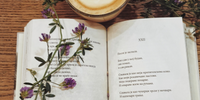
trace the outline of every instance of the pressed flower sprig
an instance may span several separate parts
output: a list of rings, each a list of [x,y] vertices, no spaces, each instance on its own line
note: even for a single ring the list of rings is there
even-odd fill
[[[51,81],[51,76],[68,62],[74,60],[75,58],[79,64],[79,59],[81,59],[83,63],[84,61],[82,57],[81,58],[82,54],[84,57],[85,53],[85,50],[91,50],[94,48],[93,47],[90,43],[90,38],[82,39],[82,35],[84,34],[87,29],[87,27],[83,24],[85,23],[79,23],[78,27],[76,27],[74,28],[76,29],[71,31],[75,34],[74,38],[79,38],[78,40],[80,44],[76,51],[74,52],[72,56],[67,59],[66,61],[62,60],[62,57],[65,56],[69,56],[70,52],[70,48],[74,45],[74,42],[65,41],[70,39],[63,39],[62,33],[62,29],[64,29],[59,20],[59,18],[54,8],[57,2],[61,1],[65,1],[63,0],[45,0],[43,4],[44,5],[46,6],[44,10],[41,12],[43,17],[46,18],[53,18],[53,23],[48,24],[52,27],[49,33],[51,33],[49,34],[43,33],[41,33],[42,37],[38,37],[41,42],[45,42],[47,45],[47,51],[48,55],[47,60],[42,59],[44,58],[39,57],[35,57],[36,60],[40,62],[41,63],[37,66],[40,67],[41,67],[45,64],[47,64],[47,66],[44,74],[42,78],[38,80],[36,76],[37,72],[31,69],[27,69],[33,77],[35,81],[35,82],[32,83],[28,82],[23,83],[26,85],[30,85],[32,87],[22,87],[20,91],[20,99],[23,100],[27,98],[31,98],[34,94],[33,91],[36,92],[35,96],[35,100],[37,100],[39,94],[41,100],[46,100],[46,97],[55,97],[55,95],[53,94],[51,94],[51,85],[50,83],[58,85],[62,89],[73,89],[76,85],[77,84],[75,80],[71,78],[65,78],[63,82],[59,84],[56,83]],[[55,51],[50,53],[49,50],[49,46],[48,41],[49,41],[51,37],[50,35],[51,34],[53,33],[57,26],[58,28],[59,26],[60,34],[60,38],[59,42],[56,46],[56,50]],[[56,69],[52,71],[48,74],[47,73],[52,62],[54,57],[57,53],[58,55],[58,61],[59,63]],[[54,18],[54,15],[56,15],[56,18]]]

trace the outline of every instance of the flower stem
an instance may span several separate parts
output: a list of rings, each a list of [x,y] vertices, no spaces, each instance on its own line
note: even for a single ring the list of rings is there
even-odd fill
[[[43,76],[43,78],[44,78],[50,66],[53,59],[55,55],[58,50],[59,47],[56,47],[56,49],[53,54],[52,58],[50,60],[46,70]],[[58,45],[60,45],[62,41],[62,37],[63,39],[62,35],[62,31],[60,27],[60,40]],[[53,9],[58,20],[59,25],[60,23],[57,13],[56,12],[56,11],[52,5],[52,9]]]
[[[39,93],[39,91],[41,87],[41,85],[40,85],[37,91],[36,95],[35,100],[37,100],[37,97]],[[39,82],[39,81],[38,80],[38,82]]]
[[[80,50],[82,45],[80,45],[76,51],[69,59],[59,66],[53,71],[47,75],[45,76],[41,79],[35,83],[34,83],[33,87],[38,84],[38,83],[42,81],[46,78],[50,76],[52,74],[58,70],[68,62],[73,58],[76,53]]]
[[[47,44],[47,53],[49,57],[49,46],[48,42],[46,42]]]
[[[60,86],[60,85],[54,82],[50,81],[47,81],[54,84]]]
[[[42,79],[39,81],[38,82],[37,81],[35,85],[38,84],[40,81],[42,85],[42,82],[46,78],[45,76],[46,76],[47,72],[51,64],[51,63],[57,51],[57,52],[59,47],[56,47],[56,50],[54,51],[53,56],[51,58]],[[62,41],[62,31],[60,26],[60,37],[61,38],[58,45],[60,45]],[[52,8],[54,11],[57,18],[58,19],[58,22],[60,24],[59,18],[57,14],[56,11],[52,5]],[[37,99],[38,93],[36,94],[35,100]],[[39,87],[38,90],[41,88]],[[33,87],[35,86],[33,85]],[[48,76],[47,76],[48,77]]]

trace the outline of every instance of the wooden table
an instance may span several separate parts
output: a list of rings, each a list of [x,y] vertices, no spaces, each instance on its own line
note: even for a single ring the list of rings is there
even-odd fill
[[[14,88],[15,83],[16,59],[16,40],[17,32],[23,32],[24,28],[28,22],[32,19],[40,19],[42,18],[41,11],[42,11],[44,7],[42,5],[43,0],[1,0],[0,3],[0,100],[13,100]],[[102,24],[106,27],[107,27],[114,23],[126,20],[140,18],[140,12],[144,10],[143,9],[141,5],[139,3],[136,7],[134,6],[127,6],[123,12],[116,18],[108,22],[100,23]],[[79,16],[71,10],[66,2],[57,3],[56,10],[60,18],[74,18],[83,19],[83,18]],[[200,39],[197,40],[198,50],[199,55],[200,53]]]

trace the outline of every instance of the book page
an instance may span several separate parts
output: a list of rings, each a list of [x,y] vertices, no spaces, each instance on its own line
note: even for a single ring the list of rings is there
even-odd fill
[[[189,74],[190,84],[191,92],[192,100],[198,100],[200,99],[199,78],[199,72],[198,59],[197,48],[196,39],[193,35],[193,31],[196,29],[193,27],[186,27],[185,23],[184,25],[184,29],[186,37],[187,54],[188,58],[189,68]]]
[[[22,83],[21,85],[22,72],[21,74],[22,70],[22,66],[21,68],[22,64],[23,50],[23,42],[24,38],[23,40],[24,33],[22,32],[18,32],[17,34],[17,38],[16,53],[17,59],[16,74],[16,80],[15,87],[14,96],[14,100],[18,100],[20,95],[20,89],[22,86],[21,87]]]
[[[115,24],[108,29],[108,51],[109,81],[109,86],[110,100],[173,100],[191,100],[190,84],[189,83],[188,66],[186,48],[185,38],[182,20],[182,18],[157,18],[153,19],[144,19],[132,20]]]
[[[76,61],[70,62],[63,66],[61,70],[57,71],[57,73],[52,75],[51,81],[55,82],[55,83],[59,84],[64,81],[65,78],[72,78],[76,80],[77,85],[72,89],[65,90],[61,90],[58,86],[50,83],[52,87],[51,93],[56,95],[55,97],[47,100],[68,100],[66,99],[73,100],[107,100],[107,69],[106,46],[106,29],[102,25],[95,23],[86,21],[70,19],[60,19],[61,23],[64,28],[62,32],[64,38],[70,38],[74,37],[74,36],[71,30],[78,26],[79,23],[83,23],[87,26],[87,30],[83,36],[83,40],[87,37],[91,39],[91,43],[94,47],[92,51],[85,51],[85,56],[82,56],[84,63],[80,60],[81,66]],[[41,67],[37,66],[41,63],[34,59],[35,56],[40,57],[47,60],[47,47],[45,42],[40,42],[38,37],[42,37],[40,33],[48,33],[53,26],[49,26],[49,23],[52,23],[52,19],[38,19],[30,21],[25,29],[25,41],[26,47],[24,51],[25,55],[23,61],[24,59],[23,65],[24,69],[23,73],[24,79],[22,82],[35,82],[30,72],[25,69],[28,68],[37,71],[37,76],[38,80],[41,79],[47,66],[47,64]],[[53,52],[60,38],[58,26],[55,31],[51,34],[51,38],[49,41],[49,52]],[[70,39],[75,43],[70,50],[70,54],[69,57],[72,56],[75,51],[79,45],[77,39]],[[49,73],[57,67],[58,63],[58,58],[57,53],[48,72]],[[68,57],[64,57],[63,60],[67,60]],[[35,98],[34,95],[31,100]]]

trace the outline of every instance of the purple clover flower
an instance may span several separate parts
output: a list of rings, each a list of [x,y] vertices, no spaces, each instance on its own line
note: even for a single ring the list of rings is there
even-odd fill
[[[29,87],[25,87],[27,86],[23,87],[20,89],[21,94],[20,92],[20,96],[22,99],[27,98],[31,98],[33,95],[33,90]]]
[[[51,36],[50,35],[45,33],[41,33],[42,37],[41,39],[39,36],[40,41],[48,42]]]
[[[174,0],[175,3],[179,3],[178,4],[183,2],[183,0]]]
[[[54,17],[52,16],[55,14],[53,10],[49,9],[45,10],[45,9],[42,11],[41,12],[43,17],[47,19],[48,18]]]
[[[76,85],[76,81],[74,79],[70,78],[65,78],[64,80],[60,85],[61,87],[65,89],[74,88]]]
[[[67,45],[66,46],[64,54],[67,56],[69,55],[71,46]],[[61,46],[60,49],[60,53],[64,47],[65,46]]]
[[[85,23],[79,23],[78,27],[75,27],[74,31],[72,28],[72,32],[78,36],[80,36],[82,32],[83,35],[87,29],[87,27],[83,24]]]

